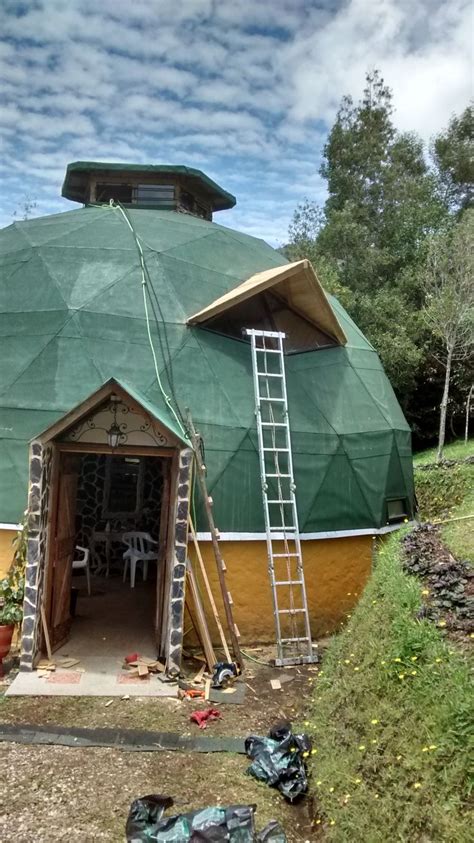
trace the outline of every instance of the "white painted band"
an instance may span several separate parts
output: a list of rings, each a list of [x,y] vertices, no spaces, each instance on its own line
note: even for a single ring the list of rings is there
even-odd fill
[[[303,541],[329,539],[373,535],[383,535],[394,531],[404,526],[414,526],[416,522],[412,521],[406,523],[390,525],[380,528],[368,528],[352,530],[347,530],[306,533],[301,533],[299,538]],[[266,533],[227,532],[218,534],[221,541],[266,541]],[[211,534],[208,532],[198,532],[197,537],[198,541],[211,541]],[[272,536],[274,540],[284,540],[284,533],[274,533]]]

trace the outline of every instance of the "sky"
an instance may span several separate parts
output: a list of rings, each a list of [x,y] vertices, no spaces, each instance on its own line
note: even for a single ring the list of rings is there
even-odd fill
[[[43,215],[79,207],[59,196],[67,162],[78,160],[184,164],[201,169],[238,198],[235,210],[216,213],[215,221],[262,238],[276,246],[286,242],[288,226],[297,203],[305,198],[324,203],[326,185],[318,174],[323,147],[343,95],[361,96],[366,72],[378,67],[394,93],[395,125],[402,131],[416,131],[426,142],[446,126],[452,114],[462,112],[472,95],[472,10],[468,0],[262,0],[0,0],[0,226],[11,224],[15,211],[20,218],[25,200],[37,203],[30,215]]]

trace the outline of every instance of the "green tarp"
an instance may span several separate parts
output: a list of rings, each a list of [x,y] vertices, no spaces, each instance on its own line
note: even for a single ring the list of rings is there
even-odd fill
[[[0,331],[2,352],[0,376],[0,522],[17,522],[26,504],[28,441],[113,377],[130,385],[164,413],[168,413],[157,383],[145,323],[140,262],[134,238],[118,208],[90,206],[82,209],[14,224],[0,232]],[[187,318],[256,272],[286,263],[282,255],[260,240],[189,215],[146,209],[126,210],[142,244],[150,279],[156,294],[159,327],[152,321],[153,337],[166,390],[172,391],[164,369],[159,340],[168,342],[171,357],[173,386],[182,411],[190,406],[194,421],[205,437],[209,485],[215,501],[216,519],[221,531],[262,532],[263,524],[250,349],[249,344],[185,325]],[[382,527],[387,521],[386,498],[404,498],[412,513],[413,497],[410,431],[375,352],[337,301],[330,300],[348,340],[347,346],[290,355],[286,358],[289,404],[301,531],[310,532]]]

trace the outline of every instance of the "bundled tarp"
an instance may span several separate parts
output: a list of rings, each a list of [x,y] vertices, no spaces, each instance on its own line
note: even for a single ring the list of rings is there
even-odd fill
[[[127,843],[189,843],[249,843],[286,843],[286,836],[278,823],[273,821],[259,834],[256,833],[254,819],[255,805],[212,806],[186,813],[164,817],[164,811],[173,806],[173,799],[167,796],[155,795],[148,795],[135,800],[131,806],[126,826]]]
[[[247,754],[253,761],[247,772],[257,779],[277,788],[285,798],[291,802],[306,793],[308,785],[305,759],[311,751],[311,742],[308,736],[304,734],[294,734],[291,730],[291,724],[286,721],[273,726],[266,738],[254,736],[248,737],[245,742],[245,749]]]

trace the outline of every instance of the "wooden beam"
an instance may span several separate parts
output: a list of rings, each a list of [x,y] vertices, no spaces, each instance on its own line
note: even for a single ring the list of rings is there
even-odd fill
[[[195,550],[198,560],[205,587],[207,594],[218,630],[227,661],[230,662],[232,661],[225,636],[211,588],[199,545],[196,536],[191,516],[189,514],[189,527]]]
[[[196,618],[208,667],[212,671],[217,661],[213,648],[211,639],[205,615],[200,596],[195,576],[191,563],[187,559],[186,570],[191,595],[196,613]]]

